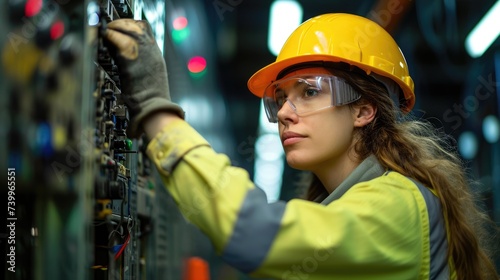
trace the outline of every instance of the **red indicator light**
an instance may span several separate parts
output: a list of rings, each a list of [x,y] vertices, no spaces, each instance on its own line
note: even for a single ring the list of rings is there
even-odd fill
[[[190,72],[195,73],[199,73],[205,70],[207,64],[205,58],[204,58],[200,56],[195,56],[189,60],[188,65],[187,65]]]
[[[52,40],[55,40],[61,37],[64,33],[64,28],[65,30],[64,24],[62,21],[58,21],[54,23],[50,29],[50,36]]]
[[[25,6],[25,15],[26,17],[30,17],[34,16],[40,12],[42,5],[42,0],[28,0]]]
[[[177,18],[173,20],[173,27],[175,30],[179,30],[183,29],[187,26],[188,22],[187,18],[183,17],[177,17]]]

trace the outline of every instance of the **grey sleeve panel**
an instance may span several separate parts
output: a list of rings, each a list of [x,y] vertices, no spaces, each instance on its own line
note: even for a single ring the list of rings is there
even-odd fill
[[[285,202],[279,201],[275,203],[269,204],[265,194],[260,188],[254,188],[247,193],[234,228],[233,233],[226,247],[223,252],[222,257],[226,262],[245,273],[250,273],[259,267],[267,255],[276,235],[279,230],[286,206]]]
[[[437,197],[427,188],[420,183],[412,179],[411,180],[415,183],[422,194],[426,203],[429,217],[429,226],[430,230],[429,234],[430,242],[430,279],[432,280],[449,279],[449,270],[447,254],[448,246],[445,222],[443,215],[441,204],[438,197]]]

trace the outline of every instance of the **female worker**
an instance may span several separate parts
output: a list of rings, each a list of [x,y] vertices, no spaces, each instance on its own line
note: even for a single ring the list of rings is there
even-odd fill
[[[184,121],[182,108],[170,101],[165,65],[146,22],[121,19],[109,24],[106,34],[107,39],[116,46],[124,93],[132,118],[129,134],[135,137],[144,131],[150,139],[148,153],[162,175],[165,185],[186,217],[210,237],[217,252],[231,265],[250,275],[280,279],[468,279],[498,279],[495,269],[480,243],[482,236],[477,233],[485,216],[476,209],[457,156],[445,147],[430,125],[419,121],[403,120],[415,103],[413,85],[404,57],[391,36],[376,24],[362,17],[346,14],[325,14],[306,21],[289,37],[275,62],[255,73],[248,82],[250,91],[263,99],[269,121],[277,122],[288,164],[294,168],[311,172],[312,177],[306,198],[268,204],[263,192],[252,183],[243,169],[232,167],[226,155],[216,154],[205,140]]]

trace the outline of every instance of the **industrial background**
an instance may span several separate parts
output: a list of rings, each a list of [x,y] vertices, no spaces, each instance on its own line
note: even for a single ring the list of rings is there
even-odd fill
[[[6,0],[0,2],[0,164],[2,183],[0,190],[0,243],[1,279],[194,279],[188,274],[201,264],[207,265],[210,279],[249,279],[224,263],[213,252],[210,242],[181,216],[144,152],[146,139],[129,139],[125,132],[128,122],[128,108],[121,103],[118,70],[101,37],[105,25],[116,18],[146,19],[151,23],[158,43],[166,58],[172,99],[185,109],[188,121],[220,152],[227,154],[235,165],[245,168],[256,183],[266,191],[269,201],[288,200],[299,195],[297,184],[302,174],[286,166],[274,126],[267,124],[262,115],[260,100],[249,92],[246,86],[248,78],[257,70],[275,60],[276,45],[269,40],[288,34],[291,27],[275,27],[275,23],[299,23],[313,16],[330,12],[354,13],[374,19],[393,35],[406,57],[415,85],[417,103],[412,113],[419,118],[426,119],[451,136],[466,164],[470,175],[477,183],[471,186],[494,221],[500,226],[500,63],[500,1],[494,0],[361,0],[357,1],[283,0],[166,0]],[[500,257],[497,253],[496,262],[500,268]]]

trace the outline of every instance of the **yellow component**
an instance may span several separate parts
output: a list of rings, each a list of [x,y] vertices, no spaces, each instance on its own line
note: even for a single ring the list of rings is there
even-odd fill
[[[100,163],[101,165],[105,165],[107,164],[107,160],[110,158],[106,155],[104,154],[101,154],[100,157],[101,161]]]
[[[126,172],[127,170],[125,166],[121,164],[119,164],[118,167],[118,171],[121,175],[126,176],[127,176],[127,172]]]
[[[29,83],[36,68],[43,54],[36,46],[35,44],[25,38],[15,34],[14,32],[9,35],[9,43],[6,43],[2,51],[2,62],[5,73],[15,80],[22,83]]]
[[[257,71],[248,81],[248,88],[255,96],[262,97],[265,89],[268,85],[275,81],[279,73],[286,68],[299,63],[318,61],[344,62],[362,69],[368,74],[372,72],[394,80],[402,89],[406,102],[405,107],[401,109],[406,113],[412,109],[415,103],[414,82],[410,76],[407,64],[403,54],[391,35],[376,23],[363,17],[355,15],[339,13],[334,13],[317,16],[302,23],[289,37],[282,48],[275,62]]]
[[[55,125],[54,125],[52,133],[53,135],[52,140],[53,138],[53,145],[56,150],[62,150],[65,146],[67,143],[67,135],[65,127],[59,124]]]
[[[96,200],[95,215],[96,219],[103,220],[107,217],[105,216],[112,215],[111,200],[107,199],[98,199]]]
[[[56,61],[54,61],[51,57],[47,56],[43,56],[40,58],[39,65],[39,69],[42,74],[46,75],[53,72],[56,68],[57,66]]]

